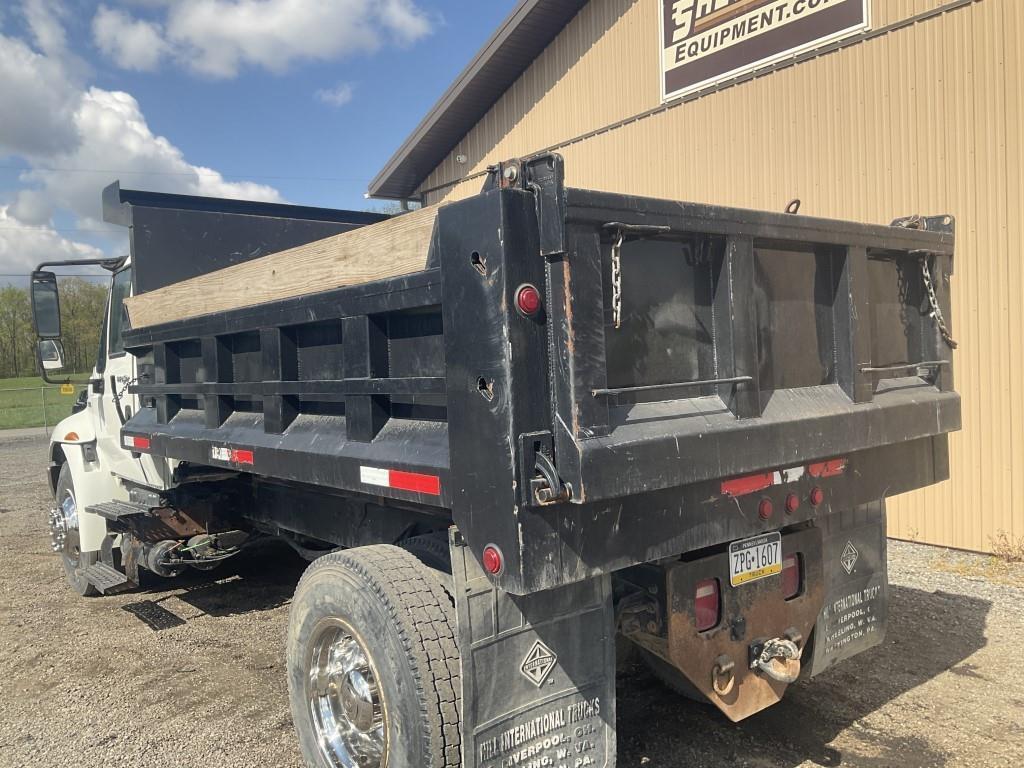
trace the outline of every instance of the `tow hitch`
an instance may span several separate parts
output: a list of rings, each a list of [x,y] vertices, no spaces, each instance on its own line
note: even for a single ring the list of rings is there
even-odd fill
[[[773,680],[787,685],[794,682],[800,677],[802,650],[800,646],[803,637],[797,630],[790,628],[784,638],[773,638],[761,643],[753,643],[750,648],[750,668],[766,675]]]

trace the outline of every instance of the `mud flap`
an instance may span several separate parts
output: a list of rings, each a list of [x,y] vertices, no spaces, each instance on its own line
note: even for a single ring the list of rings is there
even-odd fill
[[[888,601],[886,526],[885,501],[881,500],[849,510],[823,516],[819,521],[823,536],[824,578],[826,587],[824,604],[815,626],[813,656],[810,674],[815,675],[842,661],[881,643],[885,637]]]
[[[518,768],[540,766],[555,768],[610,768],[616,764],[614,622],[610,576],[606,575],[568,586],[522,596],[509,595],[491,584],[457,530],[451,529],[451,548],[462,671],[462,732],[463,768]]]

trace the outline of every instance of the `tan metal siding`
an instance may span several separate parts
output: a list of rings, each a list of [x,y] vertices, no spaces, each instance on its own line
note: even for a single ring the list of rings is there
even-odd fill
[[[963,396],[964,431],[951,438],[952,481],[892,500],[889,508],[892,535],[970,549],[987,550],[999,531],[1024,538],[1024,116],[1023,1],[979,0],[973,4],[759,78],[562,148],[570,185],[781,211],[790,198],[801,197],[804,213],[877,222],[912,213],[952,213],[958,219],[958,249],[953,286],[954,329],[963,346],[956,354],[957,387]],[[484,168],[495,160],[528,153],[658,106],[657,0],[592,0],[456,150],[470,156],[466,166],[449,159],[424,183],[424,190]],[[875,0],[871,24],[876,28],[944,5],[944,0]],[[480,188],[480,178],[427,195],[432,201],[466,196]]]

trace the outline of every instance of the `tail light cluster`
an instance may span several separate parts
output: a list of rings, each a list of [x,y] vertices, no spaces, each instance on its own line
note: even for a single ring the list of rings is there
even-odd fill
[[[697,583],[695,605],[695,622],[697,631],[702,632],[713,628],[719,624],[721,612],[720,588],[718,579],[711,578]]]
[[[708,578],[696,584],[694,618],[697,632],[705,632],[718,626],[721,622],[722,610],[720,583],[717,578]],[[784,600],[790,600],[799,596],[803,589],[803,557],[799,552],[785,556],[783,560],[781,579],[781,590]]]
[[[783,560],[783,564],[781,578],[782,583],[781,587],[784,599],[789,600],[796,597],[801,593],[803,577],[802,556],[798,553],[787,555]]]

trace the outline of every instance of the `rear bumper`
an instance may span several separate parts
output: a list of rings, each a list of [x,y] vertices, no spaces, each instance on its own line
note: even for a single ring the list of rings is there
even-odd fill
[[[619,412],[619,423],[608,435],[579,441],[579,473],[573,483],[573,502],[582,503],[653,491],[853,453],[944,434],[961,429],[960,398],[955,392],[940,392],[918,379],[894,380],[869,403],[853,403],[837,385],[775,391],[760,417],[738,420],[717,396],[634,405]]]
[[[674,563],[665,568],[667,630],[664,637],[637,635],[632,639],[652,651],[682,672],[694,687],[733,721],[739,721],[780,701],[789,683],[772,678],[755,664],[760,650],[771,639],[790,639],[802,655],[789,671],[811,676],[883,642],[886,630],[888,597],[884,502],[880,501],[822,516],[810,527],[783,534],[782,556],[799,555],[802,571],[801,588],[798,595],[786,601],[782,593],[781,574],[731,588],[728,555],[725,551],[695,560]],[[720,620],[714,628],[699,633],[695,626],[695,589],[700,582],[714,578],[719,582]]]

